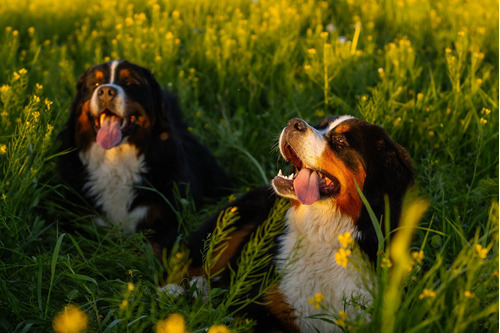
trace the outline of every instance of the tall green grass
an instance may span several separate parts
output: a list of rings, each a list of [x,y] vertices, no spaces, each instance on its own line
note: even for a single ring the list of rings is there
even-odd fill
[[[0,330],[11,332],[51,331],[53,318],[69,303],[77,304],[89,318],[88,330],[97,332],[150,331],[171,313],[181,313],[190,331],[200,332],[218,322],[240,331],[248,329],[253,322],[231,315],[232,290],[210,289],[211,299],[192,297],[197,287],[191,287],[185,296],[156,292],[163,281],[165,269],[179,271],[188,263],[182,250],[167,263],[157,261],[142,235],[123,236],[117,230],[94,227],[89,217],[77,216],[61,207],[62,193],[56,166],[56,135],[67,117],[77,78],[90,65],[113,59],[127,59],[151,69],[162,85],[177,93],[192,132],[213,151],[231,179],[235,194],[270,180],[284,165],[274,148],[280,130],[291,117],[301,117],[312,123],[329,114],[351,114],[385,127],[394,139],[407,148],[415,164],[420,195],[428,199],[429,207],[414,230],[409,249],[417,254],[403,275],[401,263],[383,261],[373,307],[368,308],[372,321],[326,314],[326,319],[355,331],[440,332],[498,331],[498,38],[498,1],[366,1],[356,0],[336,1],[203,1],[46,1],[38,0],[13,2],[0,0]],[[182,215],[185,225],[196,225],[217,209],[211,206],[196,214],[187,209]],[[73,231],[62,225],[64,220],[79,225]],[[392,259],[389,243],[382,248],[386,258]],[[391,282],[402,286],[391,295]],[[232,287],[237,287],[244,280],[235,280]]]

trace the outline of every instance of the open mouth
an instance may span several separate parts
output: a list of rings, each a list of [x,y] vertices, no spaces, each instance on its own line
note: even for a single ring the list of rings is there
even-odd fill
[[[132,131],[133,127],[136,125],[137,117],[133,115],[123,118],[114,113],[108,109],[103,109],[99,114],[99,116],[94,118],[94,125],[97,133],[96,138],[97,143],[104,149],[110,149],[119,145],[122,141],[124,136]]]
[[[320,199],[323,196],[329,196],[339,191],[340,184],[337,178],[322,170],[305,165],[288,143],[283,149],[284,158],[291,163],[294,168],[294,172],[288,176],[283,175],[280,169],[278,174],[273,180],[273,184],[277,190],[286,193],[294,192],[295,196],[302,204],[309,205]]]

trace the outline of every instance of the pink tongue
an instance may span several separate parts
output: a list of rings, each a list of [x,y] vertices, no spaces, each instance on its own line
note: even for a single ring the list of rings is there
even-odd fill
[[[101,126],[97,133],[96,142],[104,149],[109,149],[114,147],[120,143],[122,139],[121,124],[121,118],[114,116],[105,116],[101,123]]]
[[[319,187],[320,178],[318,172],[306,168],[302,168],[293,183],[296,195],[298,199],[301,203],[305,205],[309,205],[315,202],[320,198]]]

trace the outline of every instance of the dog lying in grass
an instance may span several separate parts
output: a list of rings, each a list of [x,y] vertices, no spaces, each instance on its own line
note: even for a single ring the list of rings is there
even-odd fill
[[[264,187],[251,191],[231,204],[240,217],[231,227],[217,254],[217,262],[207,270],[200,246],[204,240],[211,237],[217,223],[216,217],[210,220],[191,236],[191,252],[193,259],[190,271],[191,275],[212,275],[223,270],[213,281],[212,285],[229,289],[230,276],[238,269],[240,255],[256,230],[264,223],[276,199],[281,197],[290,199],[290,205],[285,214],[283,230],[275,236],[275,245],[268,248],[269,265],[274,267],[280,276],[279,282],[267,288],[258,299],[258,304],[249,305],[245,310],[249,316],[257,321],[256,331],[289,332],[329,332],[338,328],[330,323],[311,316],[327,313],[353,316],[365,305],[370,303],[371,297],[369,290],[373,284],[373,268],[377,255],[378,242],[373,224],[358,192],[359,187],[379,221],[384,212],[384,195],[388,196],[390,207],[390,221],[392,230],[398,225],[404,194],[413,183],[413,169],[410,158],[405,149],[393,141],[383,128],[349,116],[337,116],[324,119],[319,125],[313,127],[300,119],[292,119],[282,131],[279,141],[279,149],[284,159],[292,165],[292,175],[286,176],[280,172],[272,181],[272,188]],[[258,295],[261,286],[249,292],[249,299]],[[261,278],[264,270],[252,273]]]
[[[154,246],[160,248],[172,246],[178,235],[178,223],[175,208],[177,197],[191,195],[196,205],[200,205],[203,197],[215,198],[221,195],[227,183],[225,174],[209,151],[195,139],[184,124],[179,106],[173,95],[162,89],[149,70],[126,61],[111,61],[91,67],[78,79],[77,90],[65,128],[60,135],[62,153],[59,160],[60,171],[63,181],[73,189],[67,198],[69,202],[76,203],[81,210],[84,200],[103,215],[95,220],[100,224],[113,224],[128,232],[147,229],[152,230],[151,241]]]

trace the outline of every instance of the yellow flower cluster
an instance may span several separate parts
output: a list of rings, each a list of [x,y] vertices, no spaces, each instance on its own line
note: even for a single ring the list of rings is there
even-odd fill
[[[348,262],[348,258],[352,253],[350,249],[349,250],[349,245],[353,243],[354,241],[352,237],[350,232],[345,232],[347,233],[341,234],[337,237],[339,242],[342,246],[335,254],[335,260],[337,264],[345,268],[347,266]]]
[[[420,294],[418,298],[421,300],[425,298],[434,298],[436,296],[436,292],[432,290],[428,289],[424,289],[422,293]]]
[[[187,332],[186,325],[184,318],[182,315],[175,313],[169,315],[166,319],[160,321],[156,324],[155,333],[183,333]]]
[[[61,311],[57,314],[53,321],[53,328],[56,333],[77,333],[85,331],[87,327],[88,322],[88,318],[86,314],[76,306],[71,304],[67,306]]]
[[[314,295],[315,296],[309,298],[309,300],[308,300],[310,305],[315,307],[315,309],[319,309],[321,305],[322,300],[324,299],[324,295],[320,292],[319,292]]]
[[[216,324],[218,325],[214,325],[209,328],[208,333],[230,333],[230,331],[228,327],[222,324]]]
[[[488,249],[484,248],[479,244],[476,244],[475,246],[475,250],[477,254],[478,254],[481,259],[485,259],[487,257],[488,253]]]
[[[384,256],[381,260],[381,262],[380,267],[383,268],[391,268],[392,266],[392,261],[389,259],[385,257]]]
[[[335,254],[335,259],[338,265],[339,265],[345,268],[347,266],[348,262],[348,258],[351,254],[351,250],[350,249],[340,248]]]
[[[188,332],[185,319],[181,314],[176,313],[172,313],[165,319],[158,322],[155,327],[155,333],[186,333]],[[209,327],[208,333],[230,333],[230,329],[226,326],[222,324],[217,324]]]
[[[347,314],[343,311],[341,311],[343,310],[339,311],[339,319],[335,321],[336,326],[345,327],[346,325]]]

